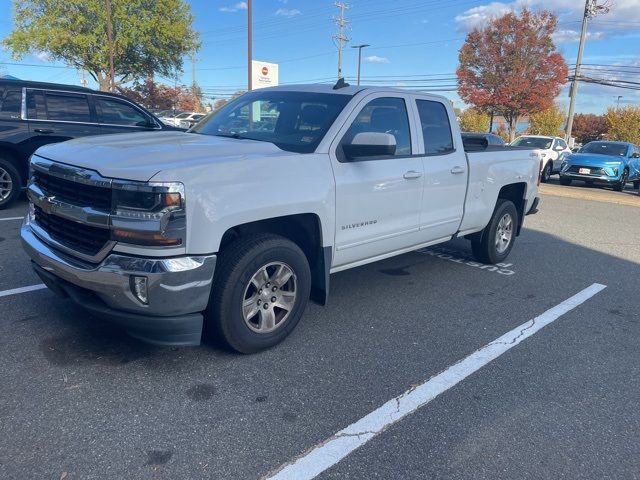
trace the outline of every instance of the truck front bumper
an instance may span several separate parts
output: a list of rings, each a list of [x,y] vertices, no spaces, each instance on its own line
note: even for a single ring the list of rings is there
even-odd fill
[[[207,308],[216,261],[216,255],[174,257],[170,258],[145,258],[113,253],[98,264],[87,263],[53,249],[34,234],[26,222],[21,229],[21,237],[24,248],[31,258],[36,272],[49,288],[60,295],[70,298],[83,307],[100,317],[123,326],[130,335],[151,343],[167,345],[196,345],[200,343],[203,325],[203,311]],[[146,303],[139,299],[133,286],[135,277],[146,278]]]

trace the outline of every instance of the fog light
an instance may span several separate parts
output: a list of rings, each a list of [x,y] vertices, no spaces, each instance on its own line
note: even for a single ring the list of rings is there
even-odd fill
[[[140,302],[146,305],[148,304],[148,281],[147,277],[137,276],[130,276],[130,287],[133,294]]]

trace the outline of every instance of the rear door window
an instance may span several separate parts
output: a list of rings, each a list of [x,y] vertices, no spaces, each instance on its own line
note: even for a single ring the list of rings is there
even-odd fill
[[[454,151],[453,141],[449,119],[446,108],[442,103],[435,101],[417,100],[417,105],[423,134],[425,153],[427,155],[440,155],[450,153]]]
[[[101,123],[115,125],[132,126],[145,127],[149,125],[149,120],[142,112],[125,102],[116,99],[94,96],[96,106]]]
[[[46,96],[47,119],[50,120],[91,123],[91,117],[87,95],[47,91]]]
[[[0,97],[0,118],[9,119],[19,119],[20,117],[22,100],[22,93],[21,89],[8,88],[4,93],[3,97]]]
[[[37,90],[27,90],[27,119],[47,119],[46,106],[44,96],[44,92]]]

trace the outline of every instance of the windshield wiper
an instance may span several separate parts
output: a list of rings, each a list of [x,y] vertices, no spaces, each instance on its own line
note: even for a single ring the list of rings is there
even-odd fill
[[[230,134],[225,134],[219,133],[213,135],[227,138],[242,139],[246,139],[254,141],[258,141],[262,142],[273,143],[272,141],[264,139],[260,139],[251,137],[243,136],[237,133]]]

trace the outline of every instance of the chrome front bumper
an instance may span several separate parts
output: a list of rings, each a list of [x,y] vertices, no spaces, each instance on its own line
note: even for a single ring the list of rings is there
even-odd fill
[[[82,291],[82,296],[68,295],[80,303],[79,298],[93,298],[91,309],[125,326],[131,323],[142,322],[153,331],[153,318],[159,323],[171,321],[175,324],[178,318],[198,313],[202,325],[202,314],[208,304],[216,261],[216,255],[174,257],[170,258],[144,258],[112,253],[98,264],[91,264],[60,252],[49,246],[34,233],[29,224],[25,222],[20,230],[23,247],[36,265],[36,270],[48,286],[58,290],[50,283],[57,279],[65,291]],[[147,277],[148,289],[148,301],[145,305],[133,294],[130,279],[133,275]],[[152,338],[143,333],[137,332],[136,336],[146,339]],[[155,343],[174,343],[154,339]]]

